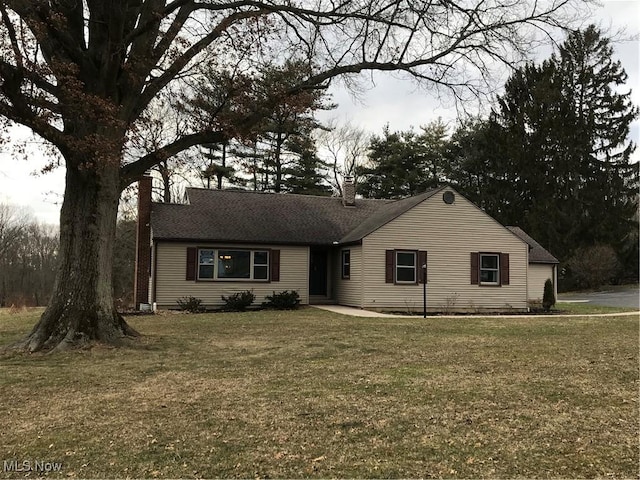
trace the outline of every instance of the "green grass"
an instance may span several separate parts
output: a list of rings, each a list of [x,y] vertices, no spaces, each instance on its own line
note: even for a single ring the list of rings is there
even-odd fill
[[[62,471],[48,476],[71,477],[147,477],[170,478],[209,477],[376,477],[619,477],[638,477],[638,435],[638,317],[439,319],[345,317],[309,308],[294,312],[268,312],[132,317],[130,323],[146,335],[135,348],[121,349],[96,347],[91,350],[50,355],[7,355],[0,357],[0,416],[4,419],[0,435],[0,460],[62,462]],[[26,333],[37,318],[37,311],[10,315],[0,310],[0,345]],[[22,477],[25,473],[3,472],[4,477]]]
[[[615,307],[595,305],[587,302],[583,303],[563,302],[560,299],[553,308],[552,313],[587,315],[590,314],[604,314],[619,313],[637,311],[636,309],[624,307]]]

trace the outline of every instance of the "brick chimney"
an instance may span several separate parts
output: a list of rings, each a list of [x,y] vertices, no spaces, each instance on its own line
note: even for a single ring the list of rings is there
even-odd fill
[[[137,224],[136,247],[135,275],[134,296],[135,305],[136,309],[140,309],[140,304],[149,304],[149,288],[151,269],[151,229],[150,225],[151,203],[152,177],[144,175],[139,181],[138,186],[138,213]]]
[[[343,206],[355,206],[355,187],[354,178],[351,176],[345,176],[344,179],[342,188],[343,196]]]

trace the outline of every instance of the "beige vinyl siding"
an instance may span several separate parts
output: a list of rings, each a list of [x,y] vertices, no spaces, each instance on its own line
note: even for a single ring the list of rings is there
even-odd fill
[[[547,279],[551,279],[554,283],[554,276],[553,265],[547,264],[529,264],[528,283],[528,295],[530,301],[541,301],[543,296],[544,289],[544,285]]]
[[[390,222],[363,239],[363,255],[365,259],[365,273],[363,277],[364,297],[363,307],[375,309],[422,310],[422,285],[398,285],[385,283],[385,249],[427,250],[428,254],[427,306],[430,311],[526,310],[527,306],[527,274],[528,246],[522,241],[466,199],[456,193],[455,202],[450,205],[443,202],[441,192],[428,199]],[[503,286],[487,286],[471,285],[470,274],[470,252],[508,253],[510,266],[510,284]]]
[[[204,305],[208,307],[214,307],[223,305],[221,295],[228,296],[234,293],[252,289],[256,297],[255,303],[260,305],[265,299],[265,295],[270,295],[274,292],[280,292],[284,290],[297,290],[302,304],[308,304],[309,300],[308,291],[308,277],[309,251],[308,247],[268,245],[252,245],[204,244],[176,243],[157,243],[156,280],[156,296],[155,301],[159,308],[177,308],[176,300],[181,297],[192,296],[202,299]],[[186,257],[187,247],[197,247],[205,248],[276,249],[280,249],[280,282],[243,281],[186,281]]]
[[[362,305],[362,248],[360,244],[336,250],[338,256],[337,267],[337,275],[334,275],[334,280],[336,287],[336,293],[335,297],[338,304],[343,305],[359,307]],[[350,258],[351,266],[349,279],[341,279],[342,256],[341,253],[344,250],[350,250]]]

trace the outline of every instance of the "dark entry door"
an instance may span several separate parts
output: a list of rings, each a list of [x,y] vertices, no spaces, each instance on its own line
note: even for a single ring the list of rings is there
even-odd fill
[[[309,290],[309,295],[320,295],[327,296],[327,250],[321,250],[311,249],[310,256],[310,267]]]

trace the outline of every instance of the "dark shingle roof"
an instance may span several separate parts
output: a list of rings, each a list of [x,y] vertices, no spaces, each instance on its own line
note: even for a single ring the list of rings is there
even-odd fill
[[[297,244],[306,245],[324,245],[353,243],[358,241],[445,188],[441,187],[415,196],[399,200],[357,199],[354,207],[343,207],[342,198],[232,190],[187,189],[189,204],[175,204],[153,203],[151,221],[154,238],[160,240],[204,241],[213,242]],[[530,246],[529,261],[533,263],[559,263],[556,258],[518,227],[506,227]]]
[[[217,241],[228,242],[327,245],[337,242],[387,204],[398,203],[386,200],[357,199],[355,207],[343,207],[342,198],[227,190],[213,190],[189,188],[187,192],[189,204],[185,205],[152,203],[152,225],[154,238],[163,240]]]
[[[531,237],[519,227],[511,226],[506,226],[510,231],[528,244],[530,248],[529,251],[529,263],[533,263],[556,264],[560,261],[550,253]]]

